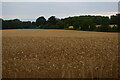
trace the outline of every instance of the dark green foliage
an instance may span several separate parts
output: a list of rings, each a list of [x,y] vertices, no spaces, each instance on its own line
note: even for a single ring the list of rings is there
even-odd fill
[[[44,26],[43,29],[59,29],[61,27],[57,26],[57,22],[60,21],[59,19],[54,16],[50,16],[52,17],[48,18],[47,23],[44,25],[42,26]]]
[[[0,18],[0,29],[2,29],[2,25],[3,19]]]
[[[112,26],[111,32],[118,32],[118,27],[114,26],[113,28]]]
[[[35,28],[36,24],[35,26],[35,23],[31,23],[30,21],[23,22],[18,19],[13,19],[15,20],[3,20],[2,23],[2,29],[26,29]]]
[[[32,23],[29,21],[25,22],[22,22],[22,28],[25,29],[23,28],[28,29],[32,28]]]
[[[104,25],[99,27],[95,30],[97,31],[104,32],[110,32],[112,28],[111,27],[107,25]]]
[[[42,16],[36,19],[36,22],[32,22],[28,21],[27,22],[23,22],[18,19],[10,20],[2,20],[3,26],[2,24],[3,29],[69,29],[69,26],[73,26],[75,27],[71,30],[76,30],[91,31],[96,31],[109,32],[107,31],[112,32],[119,32],[120,30],[120,15],[118,14],[111,16],[111,18],[103,16],[89,16],[91,15],[85,16],[78,16],[70,17],[62,19],[59,19],[54,16],[49,17],[47,21],[43,16]],[[111,25],[118,25],[118,27],[115,26],[111,28],[111,27],[108,26]],[[101,25],[100,27],[96,27],[96,25]]]
[[[15,19],[13,20],[7,20],[3,21],[2,25],[3,27],[1,28],[6,29],[18,29],[22,28],[22,23],[19,19]]]
[[[116,19],[117,24],[120,28],[120,14],[117,14]]]
[[[61,20],[57,22],[56,25],[59,29],[64,29],[65,27],[65,22]]]
[[[54,25],[60,20],[54,16],[52,16],[49,18],[48,19],[47,23]]]
[[[117,16],[113,15],[112,15],[110,20],[110,24],[117,24]]]
[[[101,25],[109,25],[110,21],[108,17],[103,17],[101,23]]]
[[[36,25],[40,27],[41,27],[41,26],[46,24],[46,19],[42,16],[36,19]]]

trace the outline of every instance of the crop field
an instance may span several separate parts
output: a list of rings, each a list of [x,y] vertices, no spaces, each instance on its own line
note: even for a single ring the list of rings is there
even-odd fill
[[[118,76],[118,33],[111,33],[83,31],[67,30],[61,30],[33,29],[14,29],[12,30],[3,30],[2,33],[2,74],[3,72],[2,77],[5,78],[117,78]]]

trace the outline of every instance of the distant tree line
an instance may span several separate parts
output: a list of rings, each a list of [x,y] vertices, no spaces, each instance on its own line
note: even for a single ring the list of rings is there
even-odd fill
[[[74,28],[72,29],[76,30],[91,31],[95,31],[110,32],[119,32],[120,30],[119,31],[120,23],[120,14],[115,14],[117,15],[112,15],[110,18],[105,16],[89,16],[91,15],[83,16],[78,16],[63,18],[61,19],[57,18],[54,16],[49,17],[47,21],[43,16],[42,16],[38,18],[37,18],[35,22],[27,21],[20,21],[19,19],[9,20],[5,20],[1,19],[2,21],[2,29],[69,29],[69,26],[74,26]],[[116,26],[110,27],[109,25],[118,25]],[[102,25],[98,27],[95,26],[98,25]]]

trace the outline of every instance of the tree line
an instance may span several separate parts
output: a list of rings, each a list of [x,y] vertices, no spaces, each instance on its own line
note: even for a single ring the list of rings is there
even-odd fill
[[[92,16],[88,15],[84,16],[78,16],[63,18],[61,19],[57,18],[54,16],[49,17],[47,21],[43,16],[37,18],[36,21],[33,22],[29,21],[21,21],[18,19],[9,20],[5,20],[1,19],[2,21],[2,29],[69,29],[69,26],[73,26],[75,27],[71,29],[77,30],[90,31],[95,31],[110,32],[119,32],[120,22],[119,23],[120,19],[120,14],[118,14],[110,16],[110,18],[106,16]],[[109,25],[118,25],[116,26],[110,27]],[[98,25],[102,25],[98,27],[95,26]]]

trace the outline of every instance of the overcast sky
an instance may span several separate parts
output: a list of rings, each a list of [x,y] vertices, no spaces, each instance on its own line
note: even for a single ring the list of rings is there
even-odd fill
[[[3,2],[118,2],[120,0],[0,0]]]
[[[117,13],[118,11],[118,2],[2,2],[2,18],[5,19],[13,19],[17,18],[23,20],[29,20],[33,21],[40,16],[44,16],[46,19],[51,16],[53,15],[59,18],[62,18],[70,16],[88,15],[100,15],[109,16]]]

